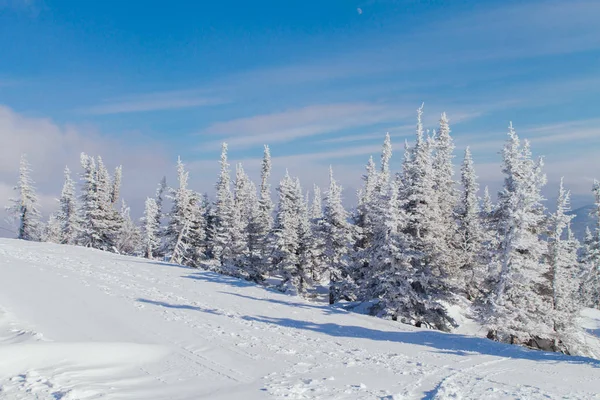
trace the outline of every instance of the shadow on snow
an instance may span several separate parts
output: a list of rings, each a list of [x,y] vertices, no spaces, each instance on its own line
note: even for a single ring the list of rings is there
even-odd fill
[[[147,299],[139,298],[135,300],[141,303],[154,305],[156,306],[174,309],[190,310],[204,312],[217,315],[222,315],[219,311],[215,309],[208,309],[192,305],[178,304],[172,304],[164,302],[151,300]]]
[[[507,358],[523,359],[540,362],[564,362],[574,364],[587,364],[596,368],[600,368],[600,360],[583,357],[567,356],[562,354],[532,350],[522,347],[494,342],[487,339],[427,330],[409,331],[384,331],[357,326],[349,326],[332,323],[317,323],[286,318],[272,318],[263,316],[255,317],[245,316],[245,320],[276,325],[289,328],[306,330],[320,333],[335,337],[357,338],[370,340],[394,342],[433,347],[440,353],[452,354],[460,356],[466,356],[474,354],[482,354]]]

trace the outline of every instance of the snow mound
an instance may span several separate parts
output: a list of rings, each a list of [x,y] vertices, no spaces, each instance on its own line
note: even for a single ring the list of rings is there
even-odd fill
[[[600,361],[529,350],[470,336],[429,331],[350,312],[271,291],[237,279],[174,265],[105,253],[89,249],[0,239],[0,399],[221,399],[511,399],[599,399]],[[600,315],[591,309],[582,315],[588,330],[598,332]],[[457,308],[456,319],[467,318]]]

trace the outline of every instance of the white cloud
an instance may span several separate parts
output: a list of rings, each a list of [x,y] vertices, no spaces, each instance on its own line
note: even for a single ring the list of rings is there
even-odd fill
[[[107,138],[92,130],[73,126],[60,126],[48,119],[40,118],[32,118],[21,115],[6,107],[0,105],[0,182],[0,205],[4,206],[12,195],[12,188],[17,180],[20,155],[26,153],[33,170],[32,176],[36,183],[40,199],[46,213],[55,206],[53,199],[59,196],[62,185],[64,168],[67,164],[74,174],[79,173],[79,156],[81,152],[102,156],[107,166],[112,167],[122,163],[124,169],[123,196],[138,214],[144,198],[154,193],[155,186],[165,172],[169,173],[171,169],[171,160],[167,160],[163,150],[156,144],[149,144],[142,138],[132,143]]]
[[[186,91],[171,91],[152,93],[141,95],[124,97],[105,101],[104,104],[100,104],[82,109],[81,111],[87,114],[94,115],[102,115],[128,113],[151,111],[180,109],[215,105],[225,103],[225,99],[207,95],[205,92],[196,90],[190,90]]]
[[[212,151],[222,141],[226,141],[233,147],[246,147],[254,145],[285,142],[300,138],[315,136],[355,127],[362,127],[406,117],[407,113],[390,105],[381,105],[365,103],[340,103],[336,104],[314,105],[277,113],[260,115],[223,122],[214,123],[201,133],[207,136],[221,136],[218,140],[204,147],[204,149]]]

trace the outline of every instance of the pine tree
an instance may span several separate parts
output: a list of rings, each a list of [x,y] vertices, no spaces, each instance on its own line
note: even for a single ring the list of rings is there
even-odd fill
[[[103,162],[102,158],[98,156],[97,160],[96,183],[97,198],[96,202],[95,223],[96,233],[99,238],[96,248],[112,251],[118,250],[118,243],[121,230],[124,223],[124,215],[115,209],[112,200],[118,196],[118,189],[111,180],[110,175]],[[120,171],[119,173],[119,185],[120,183]]]
[[[595,205],[594,209],[590,214],[595,220],[595,225],[593,229],[587,228],[581,259],[581,263],[584,269],[583,276],[583,281],[581,290],[583,297],[585,306],[592,307],[600,309],[600,182],[594,181],[592,192],[594,193]]]
[[[488,337],[496,340],[518,344],[523,343],[537,347],[540,339],[551,339],[553,329],[551,322],[545,316],[549,314],[551,308],[547,293],[547,283],[544,278],[549,268],[543,261],[545,245],[541,237],[546,223],[541,190],[547,180],[542,172],[543,163],[541,159],[533,162],[528,142],[522,145],[511,124],[509,128],[508,139],[503,152],[503,171],[506,176],[503,189],[499,194],[498,204],[496,209],[497,231],[500,241],[496,254],[495,262],[499,267],[497,283],[489,299],[485,321],[489,331]]]
[[[204,262],[208,257],[206,208],[209,201],[204,196],[197,193],[192,193],[189,199],[191,212],[188,222],[189,225],[187,237],[187,251],[185,257],[189,266],[197,268],[201,267]]]
[[[49,217],[48,222],[45,227],[42,237],[42,241],[47,242],[61,244],[61,223],[58,218],[56,213],[52,213]]]
[[[376,192],[379,181],[379,175],[372,157],[370,157],[366,167],[366,173],[362,178],[364,182],[363,187],[358,193],[358,204],[353,215],[354,233],[352,252],[352,269],[351,274],[357,285],[362,286],[364,281],[368,279],[365,275],[369,270],[367,250],[371,247],[374,233],[373,218],[373,209],[376,197]],[[387,160],[389,166],[389,158],[386,153]]]
[[[324,258],[326,263],[330,281],[329,302],[332,304],[343,298],[347,298],[354,290],[354,283],[351,278],[349,269],[350,265],[349,261],[349,250],[352,239],[352,234],[351,227],[348,221],[348,215],[342,204],[342,188],[335,180],[333,176],[333,170],[330,166],[330,185],[326,197],[323,222],[324,252]]]
[[[398,181],[388,183],[387,188],[382,188],[381,196],[378,202],[374,214],[374,229],[373,244],[369,249],[369,274],[363,290],[366,299],[377,299],[381,302],[375,307],[381,315],[390,317],[394,320],[401,320],[408,323],[415,324],[423,318],[418,311],[425,305],[419,293],[413,288],[412,283],[416,272],[410,261],[410,249],[409,238],[403,231],[408,221],[407,216],[402,208],[398,198]]]
[[[87,247],[95,247],[100,240],[96,227],[97,209],[98,196],[97,192],[96,173],[96,166],[95,159],[82,152],[80,158],[83,171],[81,175],[82,186],[81,189],[79,215],[80,213],[81,227],[77,240],[77,244]]]
[[[414,274],[411,285],[421,300],[420,304],[415,304],[413,312],[418,316],[417,324],[430,326],[442,330],[450,330],[455,324],[440,301],[449,300],[451,293],[448,280],[452,278],[448,273],[444,264],[445,260],[443,250],[447,233],[443,232],[444,226],[438,203],[439,197],[436,191],[436,182],[433,166],[433,155],[434,141],[425,135],[422,123],[423,106],[417,110],[417,119],[416,140],[414,146],[406,149],[401,182],[400,200],[407,215],[408,221],[404,228],[404,233],[409,236],[411,263]]]
[[[110,195],[110,200],[111,204],[116,205],[116,204],[119,199],[121,186],[122,176],[122,166],[118,166],[115,170],[112,180],[112,185]]]
[[[144,252],[144,256],[149,259],[153,259],[155,252],[159,245],[157,218],[158,210],[157,201],[152,198],[146,198],[145,204],[144,215],[142,219],[143,233],[143,240],[142,238]]]
[[[188,187],[189,173],[185,170],[185,166],[179,157],[177,162],[178,188],[170,190],[170,198],[172,202],[172,208],[169,214],[169,222],[165,230],[164,237],[164,248],[163,253],[173,259],[173,262],[181,264],[187,262],[190,227],[193,212],[192,207],[194,203],[193,197],[193,193]]]
[[[551,216],[549,222],[548,247],[547,256],[550,269],[552,286],[552,301],[554,328],[557,335],[557,339],[568,346],[576,329],[576,319],[579,314],[580,307],[577,297],[577,293],[579,286],[578,266],[577,253],[579,245],[570,232],[570,223],[574,216],[567,214],[570,210],[570,192],[565,190],[561,179],[556,211]]]
[[[75,244],[79,228],[79,220],[77,211],[77,207],[75,195],[75,185],[70,175],[70,171],[68,167],[65,167],[65,180],[59,201],[59,209],[56,215],[56,218],[60,225],[60,230],[59,243],[68,244]]]
[[[481,213],[477,193],[479,188],[470,149],[467,146],[461,171],[461,180],[463,191],[461,202],[458,211],[458,235],[457,235],[459,255],[461,264],[461,270],[464,281],[464,287],[469,298],[477,297],[484,279],[485,272],[482,264],[486,261],[482,255],[485,238],[485,232],[481,220]]]
[[[216,185],[216,200],[214,206],[214,232],[212,235],[212,253],[215,259],[220,261],[222,267],[227,268],[232,261],[232,251],[231,247],[232,237],[232,231],[234,220],[234,201],[230,187],[230,175],[227,154],[228,148],[226,143],[223,143],[220,163],[221,169],[219,179]]]
[[[116,249],[119,254],[136,255],[140,251],[142,239],[140,230],[133,221],[130,215],[130,209],[123,199],[122,202],[121,208],[119,215],[120,222],[115,245]]]
[[[272,240],[273,250],[272,259],[275,272],[281,274],[282,278],[280,289],[284,291],[291,290],[296,290],[299,286],[298,276],[300,240],[299,218],[301,210],[299,209],[299,205],[302,201],[302,193],[298,191],[294,181],[287,172],[278,187],[279,199],[275,221],[272,233]]]
[[[272,249],[272,245],[270,242],[271,235],[270,234],[273,224],[273,212],[274,206],[272,201],[269,180],[271,172],[271,157],[269,147],[265,145],[261,169],[261,180],[260,193],[258,201],[258,213],[255,219],[254,228],[256,237],[258,242],[256,246],[257,260],[256,264],[254,265],[253,280],[260,282],[264,279],[272,262],[270,256]]]
[[[18,239],[33,241],[41,241],[42,229],[40,220],[41,216],[38,206],[38,200],[35,192],[34,183],[30,176],[31,172],[31,168],[27,160],[25,155],[22,155],[20,162],[19,179],[18,183],[14,188],[18,196],[10,201],[14,204],[5,208],[14,217],[18,224]]]
[[[322,281],[326,267],[323,257],[325,241],[323,235],[323,218],[322,197],[320,188],[316,185],[313,186],[313,200],[309,210],[308,218],[310,223],[309,252],[310,252],[307,267],[307,274],[314,284],[318,284]]]
[[[166,176],[163,176],[157,188],[155,196],[156,212],[156,223],[157,229],[156,234],[157,246],[154,252],[155,256],[161,258],[165,257],[164,251],[165,247],[164,240],[165,230],[163,226],[163,219],[165,218],[164,205],[164,200],[166,195],[168,195],[168,189],[167,185]]]
[[[457,241],[456,234],[456,223],[455,212],[458,196],[454,177],[453,154],[455,147],[450,132],[449,122],[446,113],[441,114],[439,130],[433,141],[435,153],[433,161],[434,192],[436,196],[434,206],[437,210],[437,222],[430,227],[435,232],[433,237],[438,238],[431,242],[432,246],[431,251],[436,266],[440,271],[447,285],[462,286],[460,282],[456,282],[455,278],[460,274],[461,259],[455,245]]]

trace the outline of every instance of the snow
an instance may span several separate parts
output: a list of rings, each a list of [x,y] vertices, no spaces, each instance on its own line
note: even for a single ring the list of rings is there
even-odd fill
[[[600,398],[600,361],[535,351],[468,336],[424,330],[286,296],[230,277],[168,264],[115,255],[85,248],[0,239],[0,399],[264,399],[483,399]],[[600,311],[584,310],[581,322],[591,331],[600,329]]]

